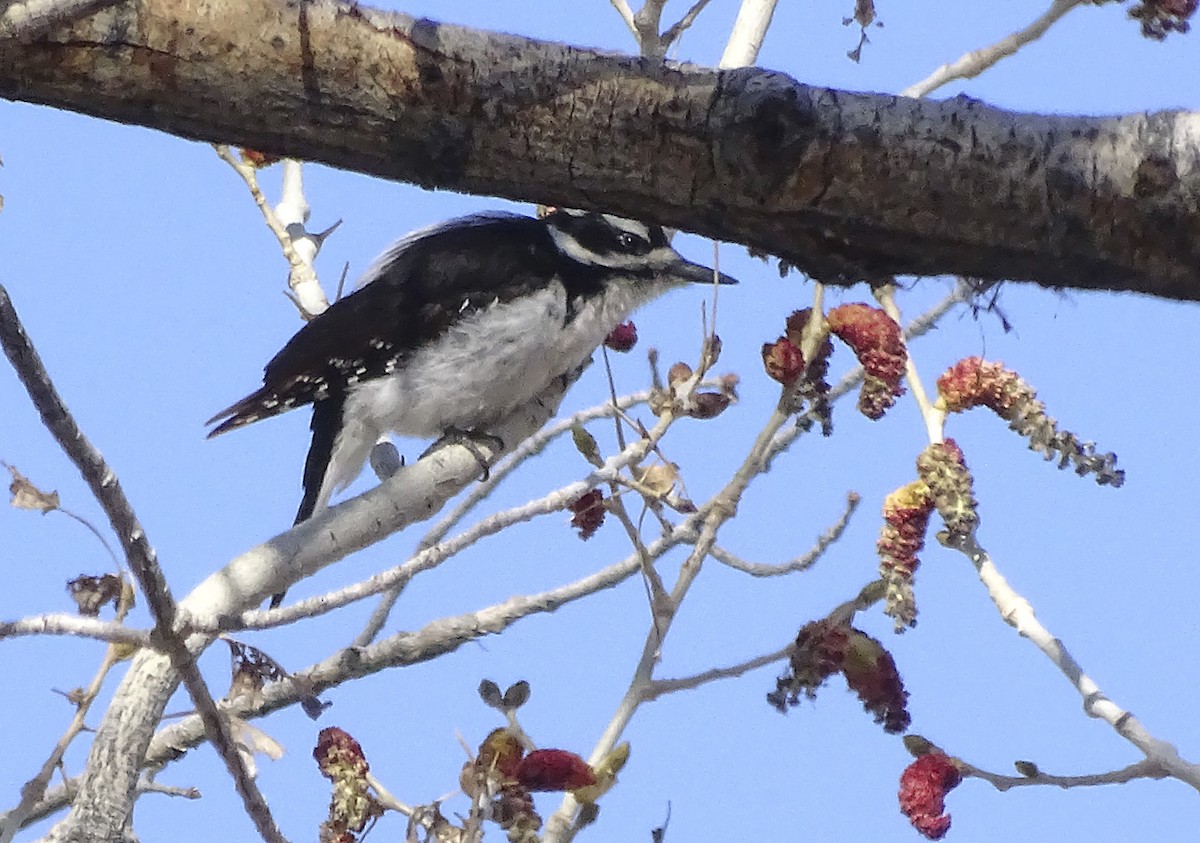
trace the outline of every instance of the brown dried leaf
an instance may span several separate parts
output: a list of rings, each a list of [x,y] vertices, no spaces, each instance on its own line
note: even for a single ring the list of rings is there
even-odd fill
[[[80,575],[67,583],[67,589],[72,599],[76,602],[79,613],[84,616],[95,617],[106,603],[112,602],[114,609],[118,608],[124,590],[121,577],[114,574],[98,575]]]
[[[15,466],[5,464],[13,478],[8,489],[12,495],[11,504],[14,508],[39,511],[44,514],[60,508],[60,500],[57,491],[43,492],[31,483],[28,478],[19,472]]]
[[[641,469],[635,469],[634,474],[635,479],[649,492],[659,497],[663,497],[669,494],[674,488],[679,478],[678,464],[663,462]]]

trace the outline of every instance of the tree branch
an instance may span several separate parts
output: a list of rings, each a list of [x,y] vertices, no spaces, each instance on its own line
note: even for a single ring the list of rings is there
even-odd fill
[[[91,14],[104,7],[113,5],[120,0],[19,0],[0,5],[0,41],[7,39],[32,39],[37,38],[57,27]]]
[[[576,207],[602,207],[777,254],[819,281],[838,284],[884,280],[893,275],[961,274],[990,280],[1031,279],[1048,286],[1138,291],[1175,299],[1200,300],[1200,240],[1191,233],[1200,205],[1200,114],[1168,113],[1092,119],[1006,112],[963,97],[939,103],[819,89],[759,68],[718,71],[660,63],[449,26],[343,2],[280,4],[256,0],[143,0],[124,4],[76,24],[58,40],[7,44],[0,56],[0,96],[45,104],[197,138],[229,143],[421,185]]]

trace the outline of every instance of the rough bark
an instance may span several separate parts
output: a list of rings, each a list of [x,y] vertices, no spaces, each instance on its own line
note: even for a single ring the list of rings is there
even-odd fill
[[[1168,113],[1092,119],[1005,112],[963,97],[939,103],[813,88],[771,71],[664,67],[648,61],[476,31],[374,11],[351,3],[253,0],[143,0],[121,4],[38,42],[5,42],[0,52],[0,95],[149,127],[191,138],[228,142],[426,186],[572,206],[596,206],[745,244],[781,257],[821,281],[847,283],[899,274],[963,274],[989,279],[1027,279],[1049,286],[1137,291],[1175,299],[1200,300],[1200,114]]]

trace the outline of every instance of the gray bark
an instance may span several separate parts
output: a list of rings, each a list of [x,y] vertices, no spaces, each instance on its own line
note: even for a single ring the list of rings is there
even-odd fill
[[[596,207],[660,222],[778,255],[818,280],[842,284],[906,274],[1033,280],[1046,286],[1136,291],[1176,299],[1200,301],[1200,115],[1172,113],[1105,118],[1056,117],[1006,112],[963,97],[941,103],[819,89],[759,68],[715,72],[469,30],[344,3],[143,0],[122,4],[37,42],[6,42],[0,53],[0,95],[150,127],[190,138],[227,142],[426,186],[576,207]]]

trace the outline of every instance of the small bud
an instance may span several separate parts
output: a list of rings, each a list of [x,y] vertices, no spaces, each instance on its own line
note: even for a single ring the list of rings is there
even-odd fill
[[[693,373],[692,369],[687,363],[681,362],[677,362],[670,367],[668,374],[668,385],[673,388],[692,377]]]
[[[1020,775],[1029,778],[1038,778],[1041,774],[1037,765],[1033,762],[1022,760],[1014,761],[1014,766]]]
[[[577,421],[571,428],[572,440],[577,450],[585,459],[590,464],[598,468],[604,465],[596,439]]]

